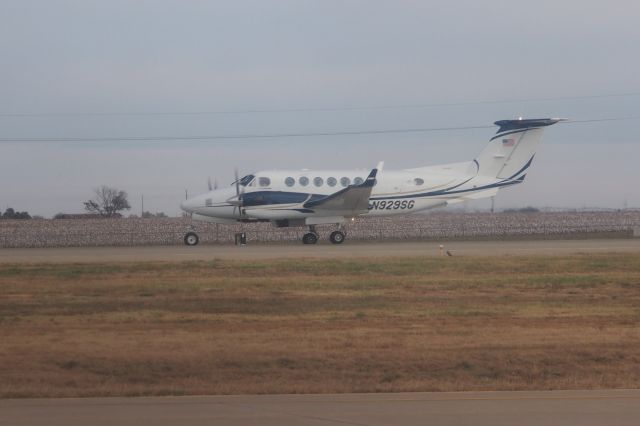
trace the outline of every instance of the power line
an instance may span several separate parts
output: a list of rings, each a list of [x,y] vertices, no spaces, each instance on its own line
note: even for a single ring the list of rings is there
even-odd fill
[[[133,116],[195,116],[218,115],[286,113],[311,112],[328,112],[374,110],[413,109],[449,107],[491,104],[550,102],[569,100],[579,100],[608,98],[640,96],[640,92],[629,92],[625,93],[590,95],[555,97],[503,99],[434,103],[384,105],[339,107],[308,107],[304,108],[260,109],[221,110],[205,111],[191,111],[181,112],[177,111],[109,112],[34,112],[0,113],[0,118],[22,117],[29,118],[64,117],[110,117]]]
[[[461,127],[419,128],[407,129],[393,129],[323,132],[297,133],[257,134],[223,135],[195,136],[152,136],[108,137],[68,138],[67,137],[55,138],[0,138],[0,142],[116,142],[139,141],[182,141],[205,140],[259,139],[278,138],[313,137],[321,136],[325,137],[332,136],[364,135],[373,134],[412,133],[461,130],[482,129],[492,128],[495,126],[463,126]]]
[[[578,123],[595,123],[599,122],[620,121],[633,120],[640,119],[640,116],[629,116],[625,117],[616,117],[606,118],[592,119],[578,120],[574,120],[571,119],[569,120],[563,122],[567,124]]]
[[[322,132],[296,133],[252,134],[224,135],[182,136],[136,136],[114,137],[57,137],[35,138],[0,138],[0,143],[5,142],[38,143],[47,142],[53,143],[60,142],[137,142],[190,141],[223,140],[292,138],[309,137],[324,137],[343,136],[389,134],[416,133],[486,129],[494,128],[494,126],[469,126],[447,127],[391,129]],[[640,119],[640,116],[629,116],[627,117],[617,117],[577,120],[568,120],[560,123],[572,124],[593,123],[601,122],[633,120]]]

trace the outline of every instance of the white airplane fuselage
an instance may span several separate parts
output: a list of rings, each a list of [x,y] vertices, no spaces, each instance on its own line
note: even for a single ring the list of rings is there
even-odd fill
[[[448,173],[446,169],[440,174],[426,168],[413,170],[385,171],[377,173],[376,183],[372,189],[366,215],[383,216],[412,213],[473,198],[479,192],[488,188],[477,189],[477,183],[464,185],[472,176],[449,169],[453,173]],[[276,204],[268,203],[268,193],[264,204],[258,199],[243,207],[243,218],[267,219],[272,220],[302,218],[316,215],[302,206],[307,200],[315,196],[327,196],[347,187],[339,182],[362,182],[371,170],[269,170],[255,173],[255,177],[251,183],[243,187],[244,199],[269,192],[274,193],[300,194],[298,199],[289,202],[285,199]],[[238,208],[228,202],[237,198],[235,186],[210,191],[190,199],[182,204],[183,209],[199,215],[214,218],[237,220],[241,217]],[[452,194],[442,193],[446,188],[456,187],[457,191]],[[260,186],[261,178],[270,180],[268,185]],[[289,186],[284,182],[288,178],[294,179],[294,184]],[[327,181],[333,183],[332,177],[337,182],[330,186]]]
[[[372,170],[265,170],[245,176],[227,188],[215,189],[182,202],[182,209],[192,214],[193,219],[219,223],[269,221],[278,226],[308,226],[315,237],[310,243],[317,241],[314,226],[320,224],[336,224],[343,239],[345,234],[339,229],[343,223],[357,216],[387,216],[408,214],[469,200],[495,196],[500,188],[522,183],[535,155],[535,149],[545,127],[557,123],[561,119],[536,119],[532,120],[506,120],[495,122],[500,128],[482,152],[472,161],[400,170],[382,170],[382,163]]]

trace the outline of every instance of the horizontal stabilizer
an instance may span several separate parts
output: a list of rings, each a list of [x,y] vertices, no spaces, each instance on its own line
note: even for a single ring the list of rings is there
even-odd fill
[[[518,130],[522,130],[529,129],[537,127],[544,127],[552,125],[557,123],[560,121],[564,121],[567,119],[553,118],[545,118],[543,119],[524,119],[502,120],[497,121],[493,124],[499,126],[498,134],[507,131]]]

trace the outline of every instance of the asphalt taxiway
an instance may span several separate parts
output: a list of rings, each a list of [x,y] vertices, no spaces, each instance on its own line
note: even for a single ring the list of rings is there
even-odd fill
[[[640,238],[632,239],[555,240],[517,241],[429,242],[390,242],[372,243],[352,242],[348,241],[341,245],[323,244],[312,245],[294,244],[251,244],[244,246],[223,245],[175,246],[99,247],[43,248],[24,248],[0,249],[0,263],[80,262],[159,261],[205,260],[217,259],[262,260],[284,258],[334,258],[439,256],[448,252],[454,256],[552,255],[563,255],[579,253],[618,252],[640,252]]]
[[[198,426],[202,425],[259,426],[384,425],[420,426],[425,425],[509,425],[530,426],[534,425],[595,426],[610,425],[627,426],[640,424],[640,390],[613,390],[606,391],[483,392],[310,395],[221,396],[60,399],[32,399],[0,401],[0,424],[15,426],[92,426],[113,425]]]

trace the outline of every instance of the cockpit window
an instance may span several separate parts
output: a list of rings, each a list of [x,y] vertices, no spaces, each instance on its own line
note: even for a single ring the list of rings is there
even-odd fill
[[[240,185],[247,187],[245,186],[247,186],[254,180],[255,176],[251,174],[243,177],[239,180]]]

